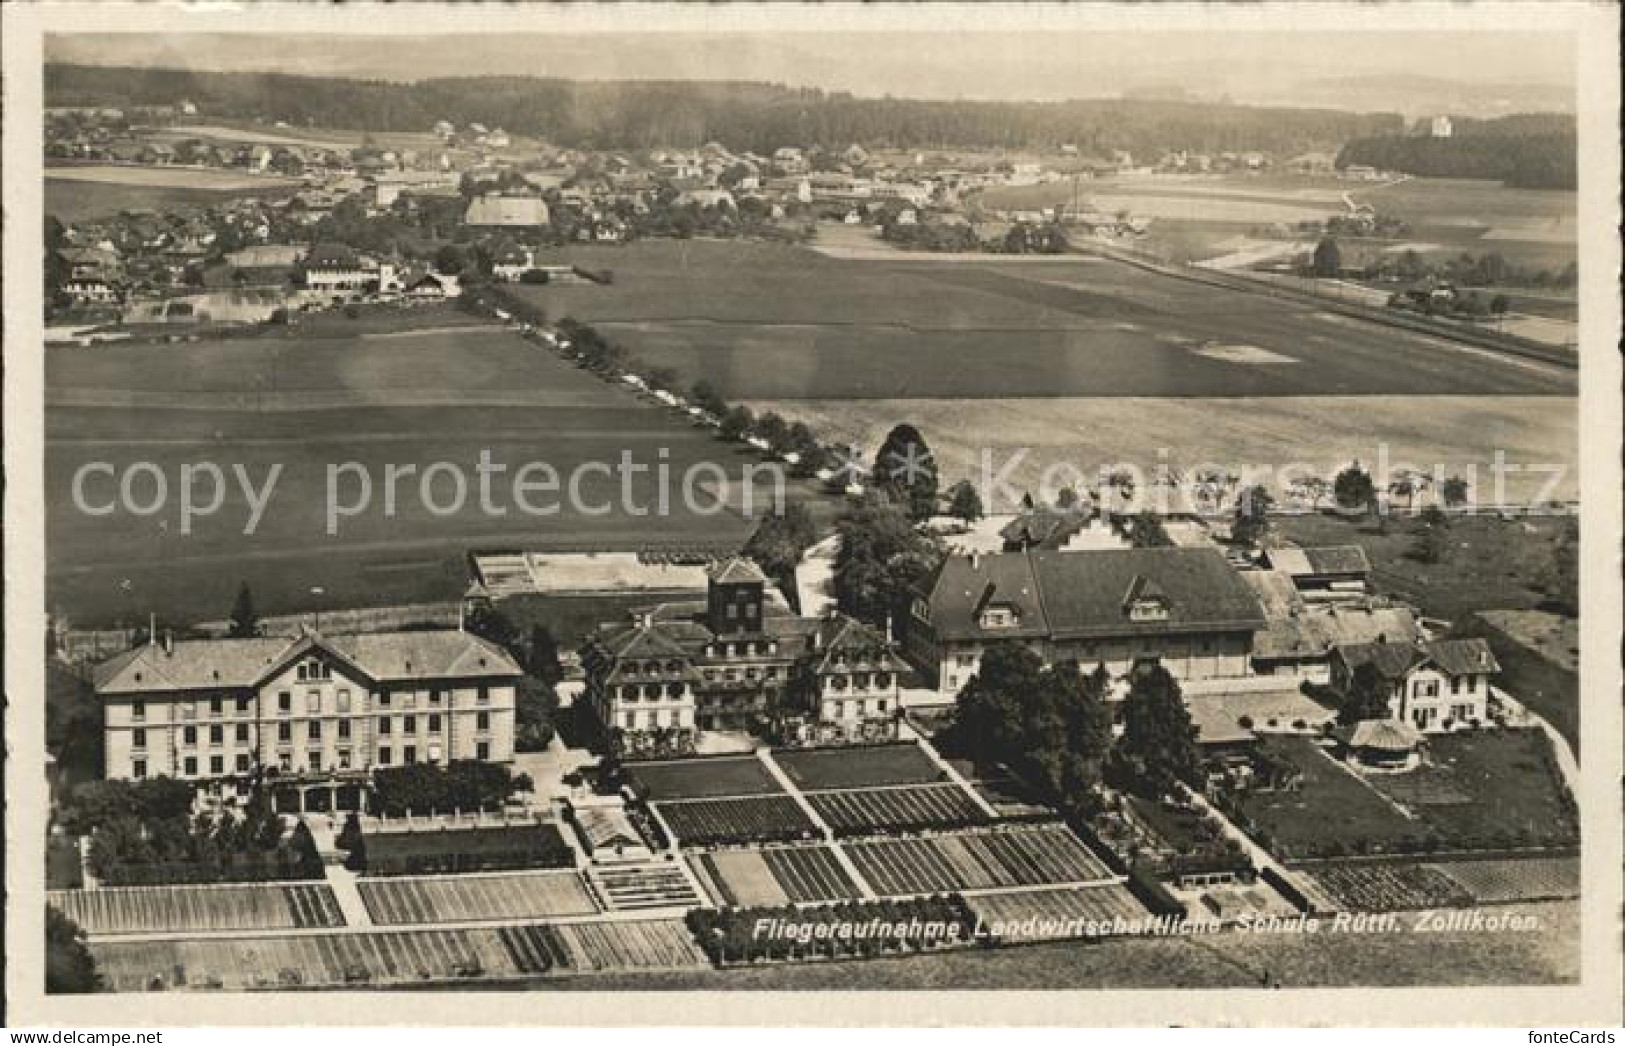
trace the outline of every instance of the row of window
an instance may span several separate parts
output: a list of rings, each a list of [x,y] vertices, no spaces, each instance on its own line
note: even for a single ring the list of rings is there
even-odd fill
[[[1439,679],[1424,679],[1414,682],[1412,692],[1415,697],[1431,698],[1439,696],[1440,690]],[[1461,677],[1457,676],[1450,679],[1450,692],[1454,695],[1460,695],[1464,690],[1468,693],[1476,693],[1478,688],[1478,676]]]
[[[310,714],[321,714],[323,710],[323,691],[311,688],[305,694],[305,713]],[[352,697],[350,689],[342,688],[336,692],[334,711],[339,714],[348,714],[352,707]],[[200,701],[190,700],[176,704],[181,719],[199,719]],[[277,695],[276,710],[281,714],[292,714],[295,696],[291,691],[280,691]],[[221,718],[225,713],[225,697],[215,696],[206,700],[207,713],[210,718]],[[131,702],[131,716],[134,721],[146,720],[147,701],[138,697]],[[239,696],[234,699],[234,708],[237,715],[252,714],[253,697]],[[386,691],[376,695],[379,708],[392,708],[394,695]],[[480,686],[477,690],[476,698],[478,705],[490,704],[490,695],[488,686]],[[442,690],[430,690],[428,700],[431,706],[439,706],[446,696]],[[415,707],[415,692],[403,691],[401,707],[410,708]]]
[[[292,752],[281,752],[278,756],[278,769],[285,773],[293,773],[296,769],[311,773],[320,773],[324,771],[346,771],[353,768],[354,761],[351,749],[339,749],[334,764],[324,767],[324,756],[321,750],[309,750],[303,767],[295,768]],[[220,755],[208,756],[208,774],[215,777],[222,776],[227,772],[225,756]],[[195,756],[187,756],[182,759],[180,770],[183,777],[199,776],[200,758]],[[241,752],[233,758],[231,773],[246,774],[252,770],[251,756]],[[136,779],[145,779],[149,772],[149,761],[144,758],[132,759],[131,776]],[[409,745],[402,748],[402,764],[414,764],[419,760],[416,746]],[[387,766],[394,762],[392,748],[385,746],[378,750],[377,765]],[[478,742],[475,747],[475,759],[485,761],[492,756],[489,742]]]
[[[661,709],[652,711],[623,711],[617,717],[617,725],[626,730],[635,730],[692,726],[692,713],[687,710],[674,710]]]
[[[199,743],[199,732],[197,726],[187,726],[183,728],[181,744],[193,747]],[[324,728],[322,720],[307,721],[306,736],[311,740],[320,740],[323,736]],[[224,728],[221,724],[208,727],[209,745],[216,746],[224,745]],[[352,720],[337,720],[335,726],[337,739],[346,740],[352,736]],[[138,749],[147,747],[147,729],[138,727],[132,730],[132,746]],[[294,723],[282,722],[277,724],[277,740],[287,742],[292,740]],[[250,739],[249,723],[238,723],[233,730],[236,743],[248,743]],[[442,732],[442,715],[430,713],[427,717],[426,732],[432,734]],[[490,713],[478,712],[475,718],[475,730],[486,733],[490,728]],[[417,716],[405,716],[402,721],[403,734],[417,734]],[[392,720],[386,716],[378,720],[378,734],[385,735],[392,734]]]
[[[681,683],[668,684],[624,685],[619,688],[618,696],[621,700],[634,701],[641,697],[653,701],[663,697],[682,698],[686,692],[686,685]]]
[[[756,641],[716,642],[706,645],[705,654],[708,658],[724,657],[769,656],[778,655],[779,645],[776,640]]]
[[[850,676],[834,675],[827,677],[827,684],[830,690],[842,691],[847,689],[849,685],[854,689],[865,689],[872,685],[881,688],[885,688],[891,686],[892,678],[889,673],[855,673]]]
[[[863,700],[851,701],[833,701],[830,718],[837,719],[849,718],[849,708],[852,717],[860,718],[868,714],[870,703]],[[876,714],[884,714],[888,712],[889,704],[887,700],[881,699],[872,702],[872,711]]]

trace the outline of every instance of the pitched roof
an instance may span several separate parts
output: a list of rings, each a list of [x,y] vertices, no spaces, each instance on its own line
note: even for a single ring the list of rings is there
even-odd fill
[[[707,574],[711,582],[723,584],[758,583],[766,583],[768,579],[758,566],[751,560],[742,556],[734,556],[709,568]]]
[[[1364,549],[1357,545],[1307,548],[1278,548],[1268,550],[1266,554],[1271,568],[1287,573],[1295,577],[1316,575],[1345,574],[1370,575],[1372,568]]]
[[[1379,639],[1405,647],[1417,642],[1423,637],[1420,628],[1410,610],[1399,607],[1332,607],[1322,610],[1302,611],[1292,616],[1272,617],[1267,627],[1254,638],[1253,656],[1259,660],[1324,656],[1337,647],[1376,643]]]
[[[1009,522],[1000,531],[1000,536],[1007,544],[1025,547],[1059,547],[1072,534],[1076,533],[1083,525],[1083,519],[1076,514],[1059,512],[1047,509],[1036,509],[1024,513]]]
[[[1370,719],[1355,723],[1346,733],[1346,743],[1351,747],[1397,752],[1407,752],[1415,748],[1421,741],[1421,734],[1407,722],[1390,719]]]
[[[322,649],[374,681],[406,681],[445,678],[503,677],[520,675],[521,669],[505,651],[481,638],[462,631],[417,631],[360,634],[328,637],[313,633],[298,637],[260,637],[244,639],[177,640],[167,649],[161,644],[148,644],[122,653],[97,666],[94,679],[99,693],[150,693],[177,690],[246,688],[256,686],[292,659],[312,649]]]
[[[991,631],[1000,636],[1019,637],[1045,635],[1048,630],[1031,558],[1025,552],[994,555],[947,557],[938,571],[929,598],[932,627],[940,638],[962,638],[979,637]],[[1009,606],[1015,614],[1014,625],[985,631],[980,624],[981,611],[994,602]]]
[[[1430,666],[1451,677],[1495,673],[1501,670],[1488,643],[1480,637],[1406,644],[1391,642],[1381,643],[1375,642],[1338,646],[1336,653],[1352,671],[1368,663],[1373,664],[1386,679],[1398,679],[1421,667]]]
[[[844,614],[837,613],[821,620],[818,625],[817,642],[820,654],[814,666],[814,671],[821,672],[834,669],[837,655],[845,655],[850,661],[855,660],[859,666],[874,671],[898,671],[901,666],[885,639],[877,630]]]

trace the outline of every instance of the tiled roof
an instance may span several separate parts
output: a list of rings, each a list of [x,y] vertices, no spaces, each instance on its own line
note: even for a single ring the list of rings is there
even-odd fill
[[[949,556],[938,572],[929,597],[932,626],[940,639],[1051,636],[1058,638],[1252,629],[1265,625],[1258,600],[1217,548],[1165,548],[1019,552],[975,557]],[[1130,621],[1128,603],[1133,592],[1153,594],[1167,605],[1167,617],[1152,621]],[[979,610],[1000,603],[1011,605],[1018,615],[1015,626],[982,628]]]
[[[147,644],[116,656],[96,667],[95,683],[100,693],[149,693],[175,690],[248,688],[256,686],[292,659],[310,650],[324,650],[372,680],[388,682],[452,678],[507,677],[521,675],[521,669],[505,651],[483,639],[461,631],[412,631],[334,636],[308,635],[296,638],[277,637],[175,641],[167,650],[162,644]]]
[[[1407,723],[1390,719],[1372,719],[1358,722],[1346,732],[1346,742],[1350,747],[1375,749],[1386,751],[1409,751],[1415,748],[1421,739],[1419,732]]]
[[[1386,679],[1398,679],[1425,665],[1431,665],[1446,675],[1452,677],[1500,672],[1500,667],[1486,641],[1478,638],[1423,642],[1412,645],[1392,642],[1355,644],[1337,647],[1337,655],[1353,670],[1367,663],[1373,664]]]
[[[1363,548],[1357,545],[1308,548],[1284,548],[1270,549],[1267,555],[1271,567],[1294,576],[1343,574],[1369,575],[1372,568]]]
[[[820,654],[813,670],[821,672],[834,670],[836,657],[843,654],[848,658],[850,668],[854,663],[871,671],[899,671],[901,666],[882,635],[874,629],[844,614],[837,613],[820,621],[818,625],[818,647]]]
[[[1386,643],[1409,646],[1421,639],[1421,631],[1412,613],[1406,608],[1335,607],[1324,610],[1302,611],[1295,616],[1272,618],[1266,628],[1255,636],[1253,656],[1260,659],[1324,656],[1337,647],[1374,643],[1381,637]]]

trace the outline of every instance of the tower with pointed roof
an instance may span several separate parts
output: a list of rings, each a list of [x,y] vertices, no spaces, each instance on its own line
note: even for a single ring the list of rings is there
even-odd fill
[[[708,573],[708,623],[712,632],[718,637],[761,633],[763,627],[764,595],[767,578],[753,561],[741,556],[735,556],[714,566]]]

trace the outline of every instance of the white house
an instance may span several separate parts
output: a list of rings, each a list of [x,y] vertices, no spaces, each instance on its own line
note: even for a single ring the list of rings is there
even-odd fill
[[[1390,717],[1424,732],[1440,732],[1489,720],[1490,677],[1500,668],[1486,640],[1475,638],[1413,643],[1379,642],[1343,646],[1335,649],[1332,660],[1332,685],[1345,694],[1353,688],[1357,671],[1372,665],[1388,686]]]

